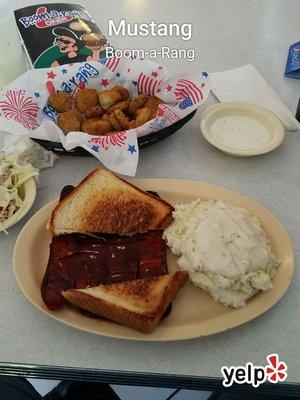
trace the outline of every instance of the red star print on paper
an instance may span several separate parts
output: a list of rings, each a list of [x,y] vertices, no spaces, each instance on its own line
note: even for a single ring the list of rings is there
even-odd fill
[[[169,92],[172,90],[173,86],[172,87],[169,83],[166,87],[166,91]]]
[[[158,93],[162,92],[161,91],[161,89],[159,88],[155,91]]]
[[[157,77],[158,75],[158,73],[154,71],[150,74],[154,77]]]
[[[101,82],[101,86],[107,87],[109,84],[109,83],[108,79],[102,79]]]
[[[201,84],[201,88],[205,87],[205,83],[204,82]]]
[[[56,77],[56,73],[55,75],[53,71],[49,72],[47,72],[47,75],[49,79],[54,79]]]
[[[163,66],[159,66],[158,69],[159,70],[163,70],[165,68]]]
[[[283,362],[279,361],[279,357],[278,354],[272,354],[267,357],[268,364],[266,368],[266,372],[268,376],[268,380],[273,383],[281,382],[285,380],[287,376],[287,365]]]

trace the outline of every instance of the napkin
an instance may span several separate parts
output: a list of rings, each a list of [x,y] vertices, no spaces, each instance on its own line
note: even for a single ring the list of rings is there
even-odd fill
[[[273,89],[253,65],[249,64],[238,68],[222,72],[212,73],[210,75],[212,87],[212,91],[220,102],[229,101],[243,101],[256,104],[266,108],[273,112],[281,121],[286,129],[287,130],[296,130],[300,129],[300,124],[279,97]]]
[[[3,146],[1,149],[1,151],[8,155],[11,154],[17,154],[20,160],[27,164],[32,164],[36,168],[40,170],[46,168],[53,167],[55,161],[58,157],[53,153],[43,148],[38,144],[29,138],[25,136],[16,136],[9,134],[5,134],[3,141]]]

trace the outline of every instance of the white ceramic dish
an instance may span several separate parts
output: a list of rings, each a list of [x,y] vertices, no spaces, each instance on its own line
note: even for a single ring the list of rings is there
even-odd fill
[[[200,130],[207,141],[217,148],[230,155],[241,157],[253,156],[267,153],[273,150],[279,146],[283,140],[284,136],[284,128],[280,120],[270,111],[260,106],[245,102],[223,102],[215,105],[205,110],[201,116],[200,125]]]
[[[41,209],[29,220],[20,233],[15,245],[13,260],[15,277],[23,293],[32,304],[50,317],[75,328],[100,335],[120,338],[129,340],[166,341],[190,339],[210,335],[230,329],[253,319],[262,314],[278,302],[288,288],[294,274],[294,255],[292,245],[287,233],[278,220],[268,211],[256,202],[245,196],[227,189],[199,182],[167,179],[138,179],[131,182],[143,190],[152,190],[158,193],[160,197],[174,205],[179,202],[189,202],[200,196],[204,200],[210,199],[227,201],[237,206],[244,207],[259,218],[270,242],[276,258],[281,260],[277,275],[272,280],[274,287],[266,292],[262,292],[250,299],[245,307],[238,309],[232,309],[214,301],[212,297],[189,282],[184,287],[173,302],[172,311],[168,318],[162,321],[152,333],[144,334],[109,321],[90,318],[82,314],[72,307],[66,306],[57,311],[50,311],[42,301],[40,290],[49,255],[49,245],[51,241],[51,237],[45,226],[57,201],[50,202]],[[177,259],[168,249],[167,254],[168,268],[170,272],[177,270]]]
[[[1,224],[0,223],[0,232],[2,231],[1,230],[5,230],[17,223],[19,220],[25,216],[31,207],[35,199],[36,195],[36,186],[35,179],[32,177],[26,181],[19,189],[19,194],[23,202],[20,208],[11,217]]]

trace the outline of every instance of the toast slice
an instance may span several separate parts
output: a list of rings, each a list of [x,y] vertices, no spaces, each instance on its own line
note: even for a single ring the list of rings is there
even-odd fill
[[[51,232],[53,236],[68,233],[109,233],[128,234],[144,232],[151,230],[164,229],[171,223],[173,208],[169,203],[141,190],[110,172],[104,169],[97,169],[92,172],[70,193],[55,207],[46,228]]]
[[[114,321],[125,326],[130,327],[144,333],[147,333],[153,330],[159,322],[164,312],[186,282],[189,274],[185,271],[178,271],[174,273],[150,278],[134,280],[116,284],[104,285],[82,289],[70,289],[62,293],[68,302],[83,309],[107,319]]]

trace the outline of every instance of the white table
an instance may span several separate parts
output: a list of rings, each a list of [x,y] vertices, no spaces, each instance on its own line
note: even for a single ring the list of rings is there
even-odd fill
[[[300,357],[299,337],[300,279],[298,267],[289,290],[278,304],[259,318],[233,330],[197,340],[164,343],[134,342],[111,339],[82,332],[62,324],[41,313],[26,300],[17,285],[12,272],[12,255],[15,240],[24,223],[41,207],[58,196],[61,188],[66,184],[75,184],[99,164],[95,158],[73,158],[68,156],[60,158],[52,169],[43,170],[40,177],[42,186],[38,191],[36,202],[25,219],[0,238],[1,297],[0,310],[0,361],[10,362],[124,371],[187,375],[194,377],[220,377],[221,365],[244,365],[248,360],[257,365],[264,364],[266,355],[277,351],[289,367],[288,382],[300,383],[299,361]],[[299,40],[300,1],[286,0],[208,0],[158,0],[130,1],[104,0],[100,2],[84,0],[80,2],[85,5],[105,32],[108,18],[113,18],[117,21],[124,17],[130,22],[146,22],[153,19],[159,22],[193,23],[193,37],[188,43],[176,38],[112,38],[113,45],[125,48],[158,48],[162,45],[181,48],[196,48],[196,59],[194,63],[183,60],[163,60],[164,64],[173,72],[206,70],[211,72],[229,69],[252,62],[270,83],[294,114],[300,93],[300,80],[284,78],[283,74],[289,44]],[[299,207],[300,149],[299,131],[289,135],[277,150],[264,156],[249,158],[232,158],[213,148],[200,136],[198,127],[200,111],[188,124],[174,135],[160,143],[141,151],[137,177],[159,177],[189,179],[203,181],[233,189],[255,199],[277,216],[282,222],[293,240],[297,259],[300,255],[299,237],[300,217]],[[13,2],[15,8],[34,2],[17,0]],[[211,97],[205,107],[216,101]]]

